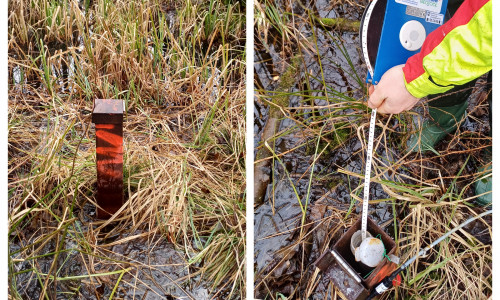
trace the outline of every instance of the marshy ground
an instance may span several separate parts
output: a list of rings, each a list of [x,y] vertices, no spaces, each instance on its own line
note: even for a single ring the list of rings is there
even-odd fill
[[[9,294],[12,299],[227,299],[244,297],[245,259],[245,68],[244,64],[245,6],[238,1],[176,1],[10,0],[9,5],[9,143],[8,147],[9,163]],[[95,220],[96,167],[95,162],[95,131],[90,119],[94,98],[116,98],[125,101],[124,132],[124,181],[126,205],[109,221]]]
[[[360,216],[369,116],[369,111],[365,105],[366,93],[365,85],[366,67],[362,60],[357,28],[367,1],[329,1],[317,0],[304,2],[278,1],[257,1],[255,21],[255,73],[257,94],[254,112],[256,194],[255,223],[255,292],[257,297],[271,299],[340,299],[333,286],[313,265],[316,259],[336,242],[340,237]],[[403,262],[453,227],[487,209],[475,206],[473,182],[485,175],[477,169],[492,162],[484,158],[481,151],[491,145],[486,95],[491,92],[491,86],[481,77],[470,96],[466,119],[455,133],[448,136],[436,148],[436,153],[406,154],[406,142],[411,133],[417,131],[416,116],[428,114],[423,102],[412,111],[398,115],[377,117],[369,214],[399,245],[398,253]],[[492,295],[491,216],[475,222],[436,247],[430,255],[419,259],[403,273],[403,285],[384,294],[381,299],[486,299]]]

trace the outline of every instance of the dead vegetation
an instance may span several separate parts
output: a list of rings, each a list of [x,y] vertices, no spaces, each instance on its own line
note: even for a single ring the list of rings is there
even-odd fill
[[[256,39],[258,90],[257,106],[261,116],[268,118],[267,111],[276,98],[288,97],[289,104],[279,107],[281,124],[273,137],[264,138],[273,153],[257,162],[271,161],[269,173],[271,180],[264,203],[257,211],[265,222],[284,220],[294,225],[258,234],[260,224],[255,224],[257,243],[272,241],[276,245],[270,264],[257,266],[255,292],[258,297],[273,299],[341,299],[334,287],[313,265],[316,259],[334,244],[359,216],[363,186],[363,174],[370,113],[365,107],[364,68],[356,48],[355,33],[338,32],[312,23],[316,14],[322,17],[330,14],[352,20],[363,12],[359,7],[344,1],[334,3],[333,7],[323,8],[318,1],[306,2],[307,10],[297,4],[260,1],[256,30]],[[480,80],[472,92],[466,120],[460,128],[437,146],[436,153],[406,154],[406,141],[418,125],[414,120],[416,115],[426,115],[425,106],[421,105],[413,112],[391,116],[378,116],[372,172],[371,215],[395,240],[399,247],[398,252],[403,262],[449,230],[487,208],[475,206],[474,182],[485,175],[478,167],[492,163],[481,152],[490,145],[487,96],[491,89],[484,80]],[[488,299],[492,291],[491,216],[459,231],[433,249],[430,254],[417,260],[403,275],[402,285],[383,295],[380,299]],[[302,55],[303,72],[296,77],[297,83],[286,91],[277,91],[277,79],[282,76],[279,65],[291,65],[289,58]],[[293,210],[286,204],[286,197],[301,207],[308,205],[306,210]],[[267,147],[262,139],[257,147]],[[256,252],[270,250],[256,247]]]
[[[15,299],[95,298],[134,298],[132,291],[144,289],[161,297],[195,297],[189,291],[201,283],[210,291],[205,297],[239,298],[244,296],[245,218],[245,148],[244,7],[233,1],[75,1],[10,0],[9,8],[9,295]],[[94,129],[89,120],[94,98],[124,99],[126,107],[124,126],[124,177],[126,205],[108,221],[94,220],[96,181]],[[146,279],[143,270],[160,270],[165,266],[178,266],[170,276],[153,277],[148,286],[140,283]],[[170,242],[178,253],[175,261],[158,261],[152,256]],[[121,246],[139,247],[140,251],[130,257],[119,251]]]

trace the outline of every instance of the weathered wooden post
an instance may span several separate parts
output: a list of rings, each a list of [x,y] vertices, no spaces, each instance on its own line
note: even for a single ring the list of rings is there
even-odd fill
[[[95,99],[91,122],[95,123],[96,133],[97,174],[97,203],[99,207],[97,213],[97,218],[108,218],[118,210],[123,205],[123,111],[124,109],[123,100],[109,99]]]

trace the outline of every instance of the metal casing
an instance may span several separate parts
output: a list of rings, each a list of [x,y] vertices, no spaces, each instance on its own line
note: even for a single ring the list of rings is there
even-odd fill
[[[123,124],[123,117],[124,109],[123,100],[109,99],[95,99],[94,104],[92,115],[92,122],[96,124]]]
[[[96,132],[97,184],[97,202],[98,206],[97,213],[97,218],[106,218],[118,211],[123,204],[123,100],[107,99],[96,99],[94,103],[94,109],[92,115],[92,122],[95,123]]]
[[[361,228],[361,217],[335,244],[331,251],[326,252],[314,263],[323,273],[322,275],[330,280],[344,299],[353,300],[363,300],[367,298],[371,290],[379,282],[376,281],[377,275],[387,264],[392,264],[386,258],[374,269],[363,266],[356,262],[350,248],[350,241],[353,234]],[[367,229],[375,237],[379,235],[385,246],[387,255],[395,254],[396,250],[396,245],[393,239],[388,235],[372,220],[368,216],[367,221]],[[344,263],[334,257],[335,253],[339,255]],[[351,275],[353,272],[360,275],[355,276]],[[345,264],[351,270],[346,270]],[[370,275],[365,278],[364,277],[371,271]],[[354,277],[358,277],[360,282]]]

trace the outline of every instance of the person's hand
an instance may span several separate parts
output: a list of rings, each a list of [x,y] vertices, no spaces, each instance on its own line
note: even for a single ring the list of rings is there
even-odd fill
[[[368,102],[368,106],[371,108],[377,108],[377,112],[385,114],[396,114],[414,107],[419,100],[419,99],[409,93],[405,86],[403,67],[405,65],[398,65],[385,72],[377,86],[373,90],[370,86],[370,96]]]

